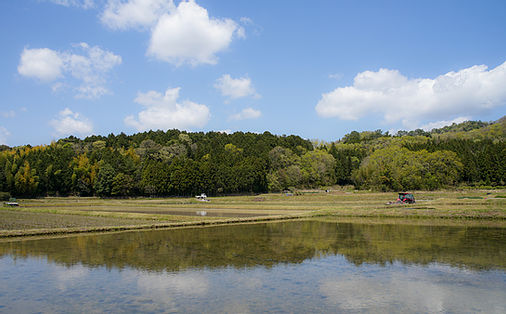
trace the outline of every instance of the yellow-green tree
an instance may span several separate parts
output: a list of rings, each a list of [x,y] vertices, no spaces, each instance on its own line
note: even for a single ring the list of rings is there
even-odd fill
[[[354,172],[353,177],[358,187],[384,191],[397,190],[417,190],[421,189],[432,190],[456,184],[463,167],[462,164],[454,152],[444,150],[431,153],[426,150],[416,151],[411,151],[406,148],[395,146],[391,146],[386,148],[377,150],[364,160],[358,170]]]
[[[35,169],[31,169],[29,162],[25,161],[23,165],[19,169],[16,174],[14,178],[15,194],[21,196],[34,196],[36,192],[38,184],[38,175],[37,177]]]
[[[72,192],[75,194],[84,196],[92,194],[95,179],[98,168],[98,164],[92,164],[86,154],[81,154],[73,159],[71,166],[73,170],[72,177]]]

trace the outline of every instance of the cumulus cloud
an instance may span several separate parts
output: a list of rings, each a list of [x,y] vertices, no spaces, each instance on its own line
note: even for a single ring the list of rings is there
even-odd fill
[[[91,121],[77,113],[72,112],[69,108],[66,108],[59,113],[57,118],[50,121],[50,125],[55,129],[55,135],[60,136],[67,136],[72,135],[87,136],[92,134],[93,128]]]
[[[46,0],[48,1],[55,4],[60,5],[67,7],[76,7],[85,9],[89,9],[95,7],[95,1],[93,0]]]
[[[97,98],[109,92],[104,86],[106,82],[106,74],[114,67],[122,63],[122,59],[120,56],[108,51],[103,50],[96,46],[92,47],[85,43],[79,43],[78,47],[82,49],[85,53],[85,55],[81,55],[66,53],[63,56],[67,66],[67,69],[73,77],[81,81],[81,85],[77,89],[78,93],[77,96],[87,98]]]
[[[214,87],[220,91],[222,95],[231,99],[235,99],[250,96],[259,97],[255,90],[249,77],[242,77],[234,79],[229,74],[225,74],[216,81]]]
[[[112,29],[119,30],[125,30],[131,28],[145,28],[153,26],[163,14],[175,9],[174,1],[160,0],[131,0],[126,2],[118,0],[109,0],[106,5],[104,10],[101,15],[101,22]]]
[[[168,12],[161,15],[152,30],[151,37],[147,53],[148,55],[175,65],[181,65],[187,63],[192,65],[205,64],[216,64],[218,59],[216,55],[219,52],[227,49],[234,37],[244,37],[244,29],[238,25],[235,21],[226,18],[222,19],[209,17],[208,11],[197,4],[192,0],[187,1],[181,1],[177,6],[172,6]]]
[[[0,145],[7,145],[7,139],[10,135],[10,133],[5,127],[1,126],[0,127]]]
[[[180,87],[176,88],[168,88],[164,94],[154,91],[149,91],[145,93],[139,93],[135,101],[145,107],[145,110],[139,112],[137,120],[132,114],[124,119],[126,124],[135,128],[140,131],[152,129],[160,129],[164,130],[173,128],[182,129],[188,129],[194,127],[203,127],[208,121],[210,117],[210,112],[207,106],[186,100],[178,104]]]
[[[114,30],[125,30],[130,29],[149,30],[151,34],[147,55],[178,66],[188,64],[195,66],[201,64],[216,64],[218,60],[217,53],[227,49],[234,38],[246,38],[244,25],[257,27],[250,18],[243,17],[237,22],[231,19],[210,17],[207,10],[199,5],[193,0],[182,0],[176,5],[173,0],[107,0],[100,15],[101,22],[106,26]],[[59,5],[86,8],[92,8],[96,6],[96,2],[92,0],[45,0]],[[253,31],[258,33],[257,28]]]
[[[356,120],[372,113],[381,114],[387,124],[401,121],[406,126],[416,125],[422,119],[435,120],[442,120],[452,116],[459,116],[482,112],[492,108],[506,105],[506,62],[489,71],[486,65],[478,65],[463,69],[459,71],[446,73],[435,78],[425,78],[409,79],[396,70],[382,69],[376,72],[372,71],[367,71],[357,74],[352,86],[340,87],[328,93],[323,94],[315,109],[321,117],[335,117],[345,120]]]
[[[235,120],[255,119],[260,117],[261,115],[261,111],[253,109],[254,108],[245,108],[239,113],[230,116],[230,119]]]
[[[52,87],[53,91],[59,90],[70,84],[76,92],[76,97],[85,98],[98,98],[105,94],[109,93],[108,89],[105,87],[107,74],[116,66],[121,64],[122,60],[120,56],[95,46],[90,46],[86,43],[81,43],[73,46],[80,53],[74,53],[74,51],[67,51],[59,52],[48,48],[36,49],[25,48],[21,55],[20,63],[18,67],[18,73],[26,77],[38,79],[45,82],[53,82],[59,79],[64,80],[55,82]],[[70,78],[78,81],[77,85],[67,82]]]
[[[53,50],[47,48],[35,49],[29,49],[25,48],[22,53],[18,67],[18,73],[24,76],[41,80],[42,81],[52,81],[61,77],[64,65],[63,61],[59,53]]]

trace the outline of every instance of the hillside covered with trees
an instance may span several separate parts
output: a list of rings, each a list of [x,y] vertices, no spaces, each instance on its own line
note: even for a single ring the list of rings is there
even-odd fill
[[[428,132],[422,130],[400,131],[394,135],[380,131],[351,132],[338,141],[330,143],[306,140],[294,135],[279,136],[266,132],[260,134],[239,132],[228,134],[218,132],[192,133],[175,130],[147,132],[129,135],[92,136],[82,139],[71,136],[43,146],[0,147],[0,190],[3,196],[33,197],[40,196],[71,195],[112,197],[135,196],[188,196],[203,192],[213,195],[240,193],[276,192],[291,188],[315,188],[334,185],[353,185],[357,188],[387,191],[400,190],[435,189],[460,186],[505,186],[506,145],[505,141],[506,121],[504,117],[495,122],[468,121]]]

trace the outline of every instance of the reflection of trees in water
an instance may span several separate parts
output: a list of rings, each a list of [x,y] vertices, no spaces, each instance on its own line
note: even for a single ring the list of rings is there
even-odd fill
[[[10,254],[16,258],[34,256],[45,257],[50,261],[66,265],[72,265],[78,263],[92,267],[105,266],[109,268],[132,267],[155,271],[174,271],[191,268],[206,268],[229,267],[240,268],[258,266],[270,267],[282,263],[300,263],[307,259],[330,255],[341,254],[354,264],[371,263],[385,264],[397,261],[422,264],[437,262],[478,269],[498,268],[502,269],[506,268],[505,229],[485,228],[439,227],[396,225],[376,225],[322,222],[316,221],[298,221],[295,222],[243,225],[207,228],[122,233],[103,235],[92,235],[53,239],[0,243],[0,256]]]

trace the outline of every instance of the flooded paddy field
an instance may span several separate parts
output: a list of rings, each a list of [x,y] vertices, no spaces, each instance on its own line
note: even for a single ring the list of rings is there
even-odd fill
[[[235,219],[239,222],[250,220],[270,219],[274,217],[314,217],[312,216],[391,218],[452,219],[491,220],[500,225],[506,225],[506,190],[488,191],[473,190],[459,191],[415,192],[416,204],[406,205],[386,205],[397,198],[396,193],[378,193],[340,190],[327,193],[320,191],[301,192],[295,195],[273,194],[215,197],[209,198],[210,202],[201,202],[191,198],[155,198],[109,199],[72,197],[29,199],[19,200],[20,207],[0,207],[0,235],[11,235],[13,230],[22,235],[23,230],[65,228],[73,227],[86,229],[92,227],[157,225],[177,222],[196,223],[203,223],[225,219],[230,222]]]
[[[192,228],[80,235],[45,239],[17,239],[0,242],[0,311],[56,313],[71,312],[230,312],[281,312],[296,313],[319,312],[470,312],[504,313],[506,309],[506,228],[492,227],[430,225],[402,224],[358,222],[342,222],[336,217],[292,221]]]

